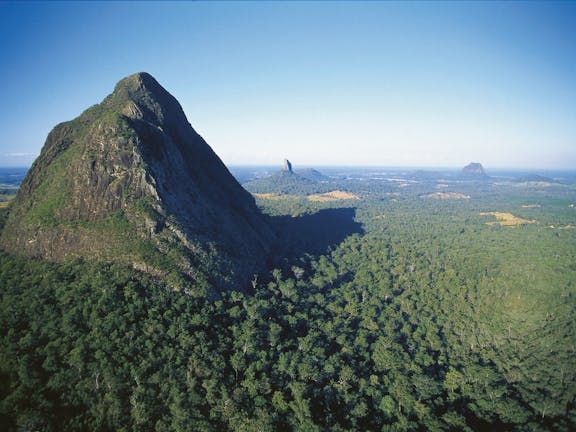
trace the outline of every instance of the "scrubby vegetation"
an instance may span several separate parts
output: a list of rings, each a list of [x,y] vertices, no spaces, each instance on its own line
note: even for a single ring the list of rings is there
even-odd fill
[[[274,194],[299,195],[305,195],[315,193],[323,193],[328,191],[327,185],[310,179],[290,171],[280,171],[273,175],[248,182],[244,184],[245,188],[252,193],[265,194],[273,193]]]
[[[570,207],[573,191],[569,186],[541,191],[510,186],[462,185],[452,189],[472,197],[465,200],[431,200],[419,198],[434,186],[416,183],[409,188],[376,182],[359,184],[355,191],[362,200],[311,202],[304,198],[257,199],[284,238],[285,248],[268,273],[255,276],[245,295],[231,290],[212,300],[185,294],[198,289],[184,280],[168,282],[121,266],[76,260],[59,265],[0,254],[0,429],[5,430],[174,430],[270,430],[334,431],[387,430],[570,431],[576,429],[576,321],[576,230],[551,228],[576,224],[576,210]],[[510,213],[534,223],[511,227],[489,221],[481,212]]]

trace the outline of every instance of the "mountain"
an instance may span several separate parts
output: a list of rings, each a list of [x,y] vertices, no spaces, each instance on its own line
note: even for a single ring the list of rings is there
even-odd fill
[[[148,73],[137,73],[121,80],[110,95],[75,119],[58,125],[49,134],[40,155],[27,174],[14,201],[0,241],[0,247],[10,253],[56,261],[72,258],[83,258],[122,262],[156,275],[184,274],[200,283],[210,279],[220,286],[231,286],[252,276],[264,262],[275,236],[256,207],[253,197],[241,187],[214,152],[189,123],[178,101]]]
[[[297,174],[309,180],[313,181],[322,182],[326,182],[331,180],[329,177],[323,174],[317,170],[312,168],[306,168],[297,171]]]
[[[296,173],[292,169],[292,165],[289,160],[285,159],[282,165],[282,169],[271,176],[260,178],[243,184],[244,188],[253,193],[267,193],[284,194],[303,195],[317,193],[326,191],[322,185],[315,181],[306,178]]]
[[[292,166],[291,162],[287,159],[284,159],[282,167],[282,171],[288,172],[292,172]]]
[[[515,179],[516,182],[523,183],[529,182],[530,183],[548,183],[552,184],[556,183],[560,183],[560,182],[552,178],[545,176],[537,174],[527,174],[522,176]]]
[[[472,162],[464,167],[461,172],[463,176],[471,178],[485,179],[488,178],[481,163],[476,163]]]

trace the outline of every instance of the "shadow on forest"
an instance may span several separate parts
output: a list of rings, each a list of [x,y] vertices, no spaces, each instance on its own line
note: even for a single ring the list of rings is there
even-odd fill
[[[297,257],[306,254],[321,254],[326,252],[328,248],[336,246],[348,236],[355,233],[363,233],[362,225],[354,220],[356,208],[336,208],[334,209],[324,209],[312,214],[295,217],[289,216],[276,216],[270,217],[270,223],[278,235],[279,244],[276,252],[285,256]]]

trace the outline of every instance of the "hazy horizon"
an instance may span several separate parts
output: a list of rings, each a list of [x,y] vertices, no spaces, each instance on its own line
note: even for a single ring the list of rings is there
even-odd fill
[[[181,104],[191,124],[228,166],[273,166],[287,157],[302,166],[365,166],[434,168],[439,167],[460,168],[471,162],[481,162],[486,169],[567,170],[576,168],[576,3],[572,2],[515,2],[122,2],[0,2],[0,42],[5,66],[0,73],[0,91],[4,98],[0,111],[0,166],[29,166],[39,153],[49,131],[60,122],[71,120],[109,94],[120,79],[138,71],[150,72]]]
[[[315,169],[319,171],[325,170],[348,169],[377,170],[377,169],[421,171],[453,171],[458,172],[462,170],[468,163],[458,166],[413,166],[407,165],[403,166],[387,165],[371,165],[367,164],[361,165],[339,164],[329,165],[300,163],[296,164],[293,163],[293,170],[297,172],[304,169]],[[570,174],[576,173],[576,168],[554,168],[532,167],[507,167],[503,166],[489,167],[482,165],[487,174],[491,172],[497,173],[506,172],[531,173],[544,173],[542,172]],[[274,164],[224,164],[229,170],[238,169],[266,169],[270,170],[277,169],[277,171],[282,170],[282,163]],[[32,165],[0,165],[0,170],[29,170]],[[474,160],[469,163],[476,163]]]

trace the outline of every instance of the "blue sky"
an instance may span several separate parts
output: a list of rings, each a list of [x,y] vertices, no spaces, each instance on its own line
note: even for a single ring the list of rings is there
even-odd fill
[[[476,160],[488,168],[576,168],[576,2],[424,2],[101,2],[0,2],[0,98],[0,166],[28,165],[39,152],[51,127],[74,117],[109,94],[118,80],[137,71],[148,71],[181,102],[191,124],[227,164],[278,164],[287,156],[297,165],[359,165],[445,167],[459,167]]]

